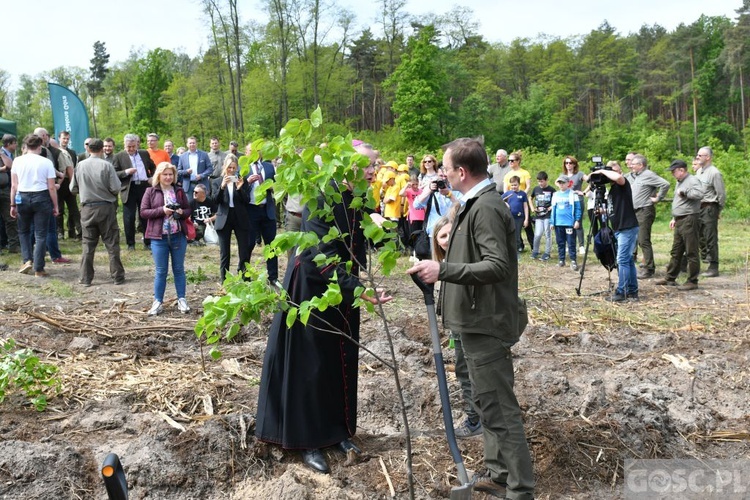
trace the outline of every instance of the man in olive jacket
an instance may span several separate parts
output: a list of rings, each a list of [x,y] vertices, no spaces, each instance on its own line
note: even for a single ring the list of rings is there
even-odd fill
[[[474,489],[500,495],[504,492],[505,498],[528,500],[533,498],[534,482],[532,462],[524,431],[521,411],[513,390],[514,374],[510,347],[519,339],[518,267],[514,224],[509,210],[487,175],[486,156],[482,142],[462,137],[444,146],[443,164],[452,187],[463,194],[465,204],[454,220],[445,262],[440,263],[429,260],[420,261],[406,272],[415,273],[428,284],[443,280],[443,320],[447,329],[460,334],[474,392],[475,405],[480,414],[483,430],[485,459],[488,475],[477,480]]]

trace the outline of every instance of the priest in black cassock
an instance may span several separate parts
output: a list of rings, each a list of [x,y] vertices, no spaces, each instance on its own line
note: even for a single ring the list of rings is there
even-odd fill
[[[323,294],[334,276],[341,290],[342,302],[321,312],[313,311],[306,326],[296,320],[291,327],[286,327],[287,315],[284,311],[277,313],[271,326],[260,383],[255,434],[259,440],[280,445],[284,449],[299,450],[306,465],[319,472],[328,473],[330,469],[320,449],[336,445],[344,453],[361,451],[349,440],[356,433],[357,404],[358,348],[351,340],[359,342],[360,310],[352,307],[355,289],[360,286],[359,271],[366,261],[366,241],[361,227],[362,211],[349,208],[355,195],[344,184],[335,187],[342,193],[342,202],[332,206],[333,220],[328,221],[318,217],[311,217],[308,206],[302,212],[302,231],[311,231],[318,235],[320,242],[316,247],[306,249],[288,263],[284,284],[290,301],[297,304]],[[339,263],[320,267],[312,260],[320,253],[341,258]],[[346,236],[343,241],[335,240],[324,243],[323,238],[334,224]],[[365,297],[373,303],[390,301],[391,297],[380,292],[374,297]],[[371,167],[365,172],[369,180],[372,175]],[[324,205],[321,197],[317,202],[319,208]],[[352,261],[351,269],[347,272],[347,263]]]

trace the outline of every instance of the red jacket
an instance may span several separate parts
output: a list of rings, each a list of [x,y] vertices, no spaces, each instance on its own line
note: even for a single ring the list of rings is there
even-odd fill
[[[163,191],[158,184],[156,187],[149,187],[143,196],[140,208],[140,216],[148,221],[144,236],[145,238],[154,239],[162,239],[164,216],[165,216],[164,209],[165,205]],[[187,196],[181,186],[174,184],[175,195],[183,211],[181,216],[175,213],[175,217],[179,217],[180,225],[184,234],[187,234],[185,219],[189,218],[191,214],[191,208]]]

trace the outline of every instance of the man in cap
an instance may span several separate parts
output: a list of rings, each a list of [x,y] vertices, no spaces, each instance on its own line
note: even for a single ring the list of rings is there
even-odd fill
[[[657,285],[676,286],[676,279],[680,272],[680,264],[684,254],[686,256],[688,277],[686,282],[676,289],[683,291],[695,290],[697,286],[700,267],[699,251],[700,247],[700,234],[699,229],[701,209],[701,201],[704,196],[704,185],[697,177],[690,174],[686,163],[681,160],[674,160],[669,168],[676,180],[675,193],[672,204],[672,219],[669,227],[674,231],[672,248],[666,278],[656,282]]]

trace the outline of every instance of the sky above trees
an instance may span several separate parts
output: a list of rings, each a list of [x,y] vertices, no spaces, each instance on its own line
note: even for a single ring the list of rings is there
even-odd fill
[[[33,75],[62,66],[88,67],[94,42],[100,40],[106,43],[112,62],[125,61],[132,50],[163,48],[195,57],[210,47],[210,23],[205,14],[200,0],[161,0],[157,2],[142,0],[131,0],[118,9],[85,0],[69,0],[63,4],[43,1],[39,6],[49,3],[49,15],[35,16],[33,28],[24,20],[26,6],[21,2],[10,2],[5,11],[7,18],[18,20],[4,24],[4,39],[22,41],[23,50],[6,51],[0,63],[0,68],[10,75],[12,87],[16,87],[22,74]],[[709,2],[698,0],[633,0],[629,2],[602,2],[598,0],[578,0],[574,2],[561,2],[557,0],[528,0],[524,2],[488,2],[484,0],[463,0],[459,5],[471,9],[480,34],[490,43],[499,42],[509,44],[513,39],[523,37],[535,38],[539,34],[560,37],[583,35],[595,29],[605,20],[623,35],[638,31],[642,25],[658,24],[670,30],[682,23],[689,24],[702,15],[735,17],[735,12],[743,3],[738,0],[716,0]],[[382,0],[329,0],[329,4],[350,10],[359,29],[371,26],[377,37],[376,20],[382,10]],[[397,0],[403,3],[406,14],[428,22],[431,16],[446,14],[456,5],[455,0]],[[243,22],[265,24],[267,17],[264,0],[240,3],[240,17]],[[39,57],[28,57],[35,52]],[[70,20],[66,23],[66,11]]]

